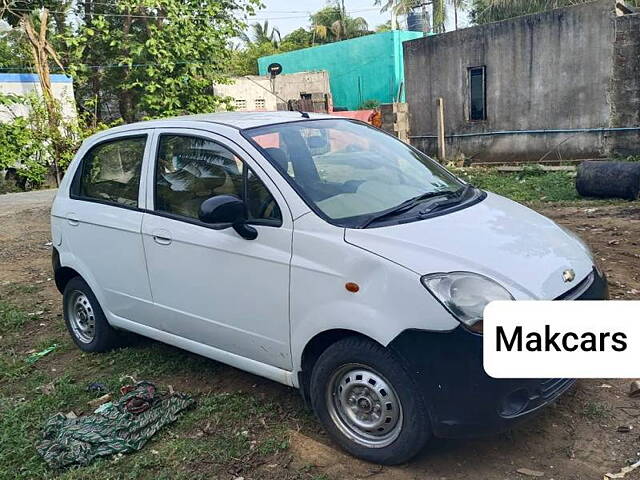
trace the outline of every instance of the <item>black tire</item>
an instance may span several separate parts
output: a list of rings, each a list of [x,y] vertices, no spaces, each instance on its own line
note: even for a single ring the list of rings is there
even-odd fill
[[[63,296],[63,313],[66,326],[75,344],[82,350],[86,352],[105,352],[124,345],[124,335],[112,328],[109,324],[97,299],[88,284],[80,277],[75,277],[66,284]],[[94,327],[92,336],[84,335],[79,326],[74,327],[74,307],[76,300],[85,305],[79,308],[84,310],[85,316],[88,312],[93,318]]]
[[[311,377],[310,394],[312,407],[328,433],[344,450],[359,458],[379,464],[392,465],[404,463],[421,451],[431,436],[430,421],[426,403],[410,375],[391,351],[372,341],[361,337],[348,337],[333,344],[322,353],[315,364]],[[351,422],[345,420],[348,410],[359,409],[361,405],[360,401],[364,399],[364,407],[370,410],[374,402],[384,404],[386,398],[380,394],[390,394],[383,389],[371,396],[369,391],[363,394],[362,386],[356,388],[350,378],[359,368],[372,371],[373,379],[377,375],[381,384],[390,386],[394,400],[398,400],[400,419],[394,422],[394,430],[382,435],[390,435],[379,446],[364,445],[357,432],[348,430],[359,427],[344,427]],[[363,395],[348,408],[339,408],[344,404],[338,399],[343,395]],[[358,378],[357,381],[368,383],[375,380]],[[384,411],[380,414],[373,412],[378,417],[388,415]],[[373,435],[377,433],[375,428],[367,431]],[[339,388],[341,393],[336,393],[335,387]],[[353,397],[349,397],[348,402],[353,402]]]

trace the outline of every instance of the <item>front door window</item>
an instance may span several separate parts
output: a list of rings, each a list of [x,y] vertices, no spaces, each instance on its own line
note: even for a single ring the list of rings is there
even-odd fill
[[[247,165],[229,149],[211,140],[192,136],[174,135],[161,135],[155,177],[155,210],[177,216],[198,220],[199,207],[206,200],[217,195],[232,195],[244,200],[247,207],[247,218],[257,223],[269,225],[280,225],[282,218],[277,204],[263,183]]]

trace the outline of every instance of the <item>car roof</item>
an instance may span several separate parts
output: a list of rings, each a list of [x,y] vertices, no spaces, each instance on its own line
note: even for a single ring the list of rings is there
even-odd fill
[[[160,128],[170,124],[174,125],[181,122],[195,122],[212,123],[234,128],[241,130],[275,124],[294,122],[309,119],[320,119],[327,118],[340,119],[341,117],[333,116],[325,114],[307,113],[303,114],[301,112],[281,111],[275,112],[226,112],[191,115],[152,120],[133,123],[121,126],[108,130],[109,133],[113,133],[144,128]]]

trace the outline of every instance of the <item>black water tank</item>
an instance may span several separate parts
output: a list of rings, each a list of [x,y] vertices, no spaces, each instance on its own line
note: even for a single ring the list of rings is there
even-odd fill
[[[424,27],[426,22],[425,16],[422,11],[418,10],[413,10],[407,13],[407,27],[409,31],[417,31],[421,32],[425,31]]]

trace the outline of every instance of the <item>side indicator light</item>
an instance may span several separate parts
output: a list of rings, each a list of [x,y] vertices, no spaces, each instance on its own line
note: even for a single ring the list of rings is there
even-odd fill
[[[358,292],[360,288],[358,284],[353,282],[349,282],[345,284],[345,287],[347,291],[354,293]]]

